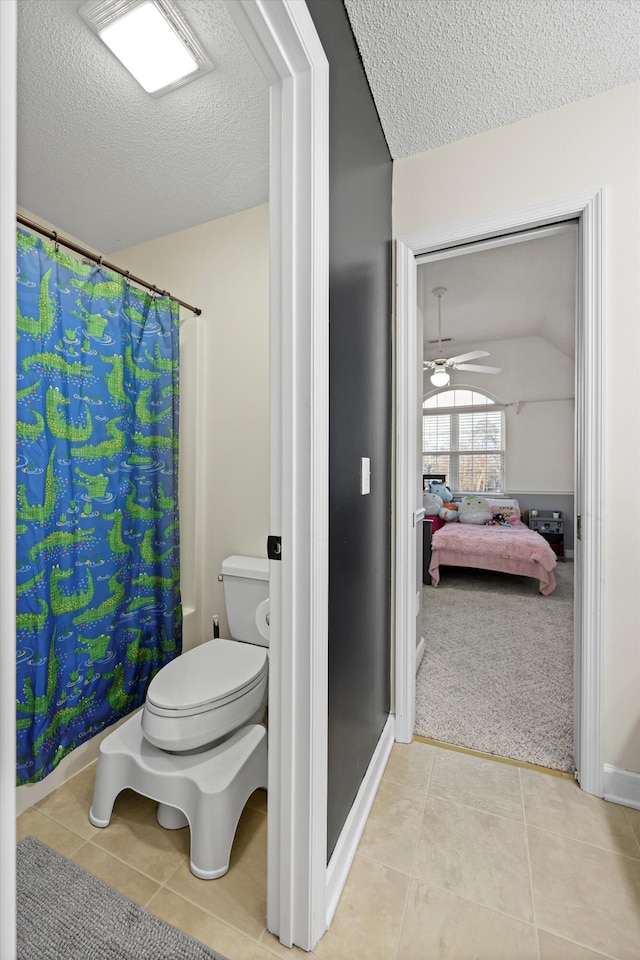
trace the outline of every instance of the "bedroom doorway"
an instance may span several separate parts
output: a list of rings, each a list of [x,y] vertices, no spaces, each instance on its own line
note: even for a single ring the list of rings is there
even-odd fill
[[[420,397],[419,474],[445,476],[446,486],[434,485],[433,490],[460,505],[465,494],[476,493],[492,508],[492,524],[461,524],[455,508],[433,515],[439,504],[426,494],[427,521],[434,539],[433,571],[440,584],[434,589],[429,574],[429,537],[424,537],[427,575],[422,577],[422,634],[425,651],[416,673],[416,735],[467,749],[529,763],[573,775],[573,628],[575,408],[575,354],[578,223],[574,220],[417,257],[417,317],[423,331],[425,369]],[[458,552],[466,549],[499,551],[487,557]],[[441,370],[442,359],[460,357],[459,365]],[[537,565],[516,556],[534,551]],[[546,530],[535,537],[529,528],[538,524]],[[440,566],[445,537],[449,548]]]
[[[415,719],[416,623],[415,565],[416,559],[416,527],[422,505],[416,501],[416,454],[418,378],[417,369],[417,257],[455,248],[458,253],[471,244],[491,238],[509,244],[515,234],[576,219],[578,223],[578,272],[576,344],[575,494],[574,519],[576,526],[574,564],[576,572],[574,669],[575,709],[574,714],[576,775],[585,791],[603,796],[602,723],[602,626],[600,526],[601,509],[602,385],[601,336],[602,243],[601,190],[594,190],[523,208],[399,237],[397,244],[397,434],[396,467],[397,486],[396,566],[396,717],[397,739],[407,742],[412,739]]]

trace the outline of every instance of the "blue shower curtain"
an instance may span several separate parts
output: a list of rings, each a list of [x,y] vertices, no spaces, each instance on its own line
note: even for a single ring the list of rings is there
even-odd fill
[[[80,263],[53,244],[20,229],[17,233],[17,381],[17,783],[35,782],[48,774],[71,750],[141,704],[152,675],[181,651],[182,617],[179,583],[178,471],[179,323],[178,304],[138,290],[113,272]]]

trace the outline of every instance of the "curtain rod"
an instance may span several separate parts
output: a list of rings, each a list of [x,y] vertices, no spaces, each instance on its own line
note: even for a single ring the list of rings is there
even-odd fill
[[[36,222],[17,214],[16,218],[19,223],[39,233],[52,240],[93,261],[100,267],[104,267],[148,289],[161,296],[168,296],[180,305],[191,311],[197,316],[201,315],[201,309],[193,306],[171,295],[168,291],[162,290],[142,279],[105,260],[88,249],[83,247]]]

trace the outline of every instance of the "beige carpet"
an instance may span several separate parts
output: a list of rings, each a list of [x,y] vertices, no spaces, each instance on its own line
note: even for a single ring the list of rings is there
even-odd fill
[[[423,586],[423,632],[426,650],[417,675],[416,706],[416,734],[475,750],[566,771],[573,771],[573,562],[556,565],[557,588],[549,597],[541,597],[535,580],[495,572],[445,567],[439,587]]]

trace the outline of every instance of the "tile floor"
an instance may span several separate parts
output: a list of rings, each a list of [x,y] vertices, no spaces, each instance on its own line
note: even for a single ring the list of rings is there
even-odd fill
[[[420,743],[395,744],[332,927],[312,955],[327,960],[521,960],[596,960],[600,957],[640,960],[640,812],[590,797],[569,780]],[[30,833],[77,862],[154,913],[221,952],[231,960],[271,960],[275,957],[308,956],[301,950],[284,948],[265,930],[266,892],[266,805],[263,791],[253,795],[243,813],[234,845],[230,872],[218,881],[198,881],[188,870],[188,830],[165,831],[156,823],[154,803],[127,791],[118,798],[110,827],[96,830],[88,821],[95,767],[91,766],[18,818],[18,840]]]

